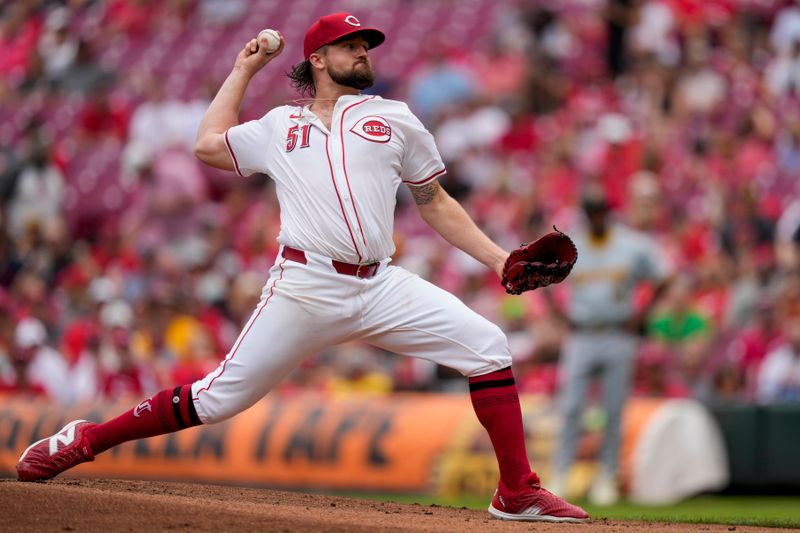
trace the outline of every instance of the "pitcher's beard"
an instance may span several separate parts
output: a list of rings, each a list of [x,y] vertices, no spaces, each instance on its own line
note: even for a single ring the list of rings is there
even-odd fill
[[[374,72],[369,64],[365,64],[366,68],[359,68],[357,66],[347,72],[338,72],[329,68],[328,73],[332,80],[338,84],[360,90],[368,88],[374,84],[375,78]]]

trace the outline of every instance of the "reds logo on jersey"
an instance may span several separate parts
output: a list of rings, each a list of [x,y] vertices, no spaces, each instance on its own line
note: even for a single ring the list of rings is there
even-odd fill
[[[383,118],[379,116],[368,116],[359,120],[350,131],[363,138],[369,141],[381,143],[387,143],[391,138],[392,130],[387,121]]]

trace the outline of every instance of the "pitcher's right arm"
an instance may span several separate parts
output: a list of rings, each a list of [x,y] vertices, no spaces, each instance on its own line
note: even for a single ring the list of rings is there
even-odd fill
[[[224,82],[206,112],[199,126],[194,150],[196,157],[209,166],[231,171],[236,168],[226,146],[225,133],[229,128],[238,124],[239,109],[249,82],[254,75],[269,62],[280,54],[283,50],[285,42],[282,35],[280,45],[275,52],[267,54],[258,51],[266,49],[266,43],[261,44],[255,39],[250,40],[237,56],[233,69]]]

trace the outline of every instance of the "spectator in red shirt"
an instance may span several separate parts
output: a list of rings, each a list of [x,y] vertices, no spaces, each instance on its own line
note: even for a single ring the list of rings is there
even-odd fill
[[[152,21],[157,19],[154,13],[160,3],[153,0],[112,0],[107,4],[105,16],[104,25],[110,35],[117,35],[121,34],[136,38],[145,35]]]
[[[126,103],[112,96],[110,84],[101,83],[91,91],[79,115],[80,135],[86,140],[101,140],[106,137],[112,136],[124,141],[127,134],[130,111]]]
[[[26,79],[31,54],[35,53],[36,47],[42,28],[42,21],[41,17],[33,13],[33,5],[26,2],[12,2],[0,16],[0,78],[3,84],[7,83],[15,88]]]
[[[692,391],[680,378],[675,359],[675,355],[665,344],[650,343],[643,345],[637,355],[633,394],[638,396],[674,398],[686,398],[692,396]]]

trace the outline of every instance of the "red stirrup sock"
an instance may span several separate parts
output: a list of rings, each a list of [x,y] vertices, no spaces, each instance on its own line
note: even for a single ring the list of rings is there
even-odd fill
[[[143,401],[134,408],[111,420],[88,429],[86,434],[95,455],[107,450],[112,447],[127,441],[155,436],[202,424],[191,399],[191,385],[184,385],[169,389],[163,390],[151,398]]]
[[[513,373],[511,367],[469,379],[470,395],[474,409],[479,420],[488,432],[495,451],[503,483],[509,488],[513,490],[522,485],[531,472],[527,456],[521,410]]]

